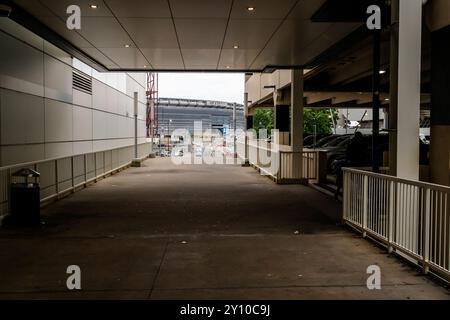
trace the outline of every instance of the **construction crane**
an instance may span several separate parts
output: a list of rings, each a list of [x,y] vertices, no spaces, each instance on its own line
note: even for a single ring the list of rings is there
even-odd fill
[[[147,75],[147,88],[146,92],[147,102],[147,114],[146,119],[147,137],[153,138],[158,129],[158,73],[150,72]]]

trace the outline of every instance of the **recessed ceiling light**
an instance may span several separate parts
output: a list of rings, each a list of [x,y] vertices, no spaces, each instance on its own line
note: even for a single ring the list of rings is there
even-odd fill
[[[386,101],[387,101],[391,100],[388,98],[383,99]]]
[[[234,45],[233,47],[234,49],[238,49],[240,47],[238,45]]]
[[[130,45],[129,44],[125,44],[124,47],[126,48],[130,48]]]
[[[226,69],[230,69],[230,66],[226,66]]]
[[[90,7],[92,9],[97,9],[98,7],[99,6],[95,4],[91,4]]]
[[[386,70],[380,70],[379,73],[381,74],[385,74],[386,72]]]
[[[255,10],[255,8],[251,6],[247,7],[247,10],[250,11],[250,12]]]

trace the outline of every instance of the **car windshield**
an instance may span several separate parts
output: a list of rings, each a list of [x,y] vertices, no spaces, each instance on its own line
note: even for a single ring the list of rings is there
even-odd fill
[[[329,142],[322,146],[325,147],[332,147],[337,146],[345,140],[350,138],[348,137],[350,136],[341,136]]]
[[[337,137],[336,135],[332,135],[321,139],[316,143],[316,147],[320,147],[324,145],[332,140],[336,139]]]

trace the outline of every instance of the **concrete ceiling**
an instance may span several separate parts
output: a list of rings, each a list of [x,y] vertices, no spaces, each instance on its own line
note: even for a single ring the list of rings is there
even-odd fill
[[[304,65],[359,27],[360,23],[314,23],[309,19],[323,5],[326,0],[117,0],[14,0],[15,3],[100,65],[110,70],[207,71],[260,71],[269,66],[291,67]],[[75,4],[79,5],[82,11],[81,30],[69,31],[66,26],[66,7]],[[91,9],[91,4],[96,4],[99,8]],[[253,11],[247,10],[249,6],[254,7]]]

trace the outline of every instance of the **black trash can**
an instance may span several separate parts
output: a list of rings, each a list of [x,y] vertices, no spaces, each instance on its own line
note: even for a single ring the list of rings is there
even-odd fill
[[[22,169],[12,175],[14,177],[18,177],[22,178],[23,182],[15,182],[11,184],[10,195],[10,222],[15,225],[24,225],[31,226],[40,224],[40,191],[39,180],[40,174],[32,169]]]

